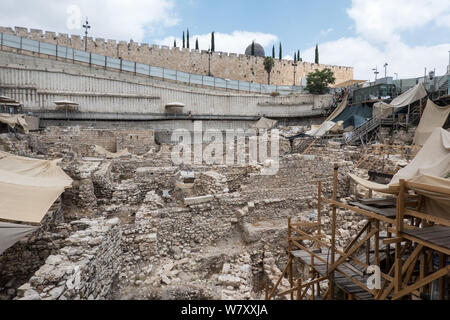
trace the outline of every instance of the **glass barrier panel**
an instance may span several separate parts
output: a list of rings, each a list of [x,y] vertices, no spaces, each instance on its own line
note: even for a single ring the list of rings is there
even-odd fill
[[[107,57],[107,67],[110,68],[116,69],[120,70],[120,59],[115,58]]]
[[[40,45],[40,53],[49,55],[56,56],[56,45],[45,43],[41,42]]]
[[[3,45],[6,46],[16,48],[20,48],[20,37],[18,37],[8,34],[3,34]]]
[[[34,40],[26,39],[24,38],[22,41],[22,49],[25,50],[33,52],[38,52],[39,48],[39,42]]]

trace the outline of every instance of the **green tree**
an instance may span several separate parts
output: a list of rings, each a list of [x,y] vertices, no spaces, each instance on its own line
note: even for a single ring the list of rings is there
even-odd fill
[[[298,62],[297,61],[297,54],[298,53],[294,52],[294,63]]]
[[[251,56],[255,56],[255,43],[253,40],[251,47]]]
[[[275,47],[273,44],[272,53],[272,58],[275,59]]]
[[[216,33],[212,32],[211,37],[211,52],[214,52],[215,50],[215,34]]]
[[[300,50],[298,50],[297,57],[297,61],[302,62],[302,59],[300,54]]]
[[[182,38],[183,46],[182,46],[184,49],[186,44],[185,39],[185,33],[183,30]]]
[[[187,48],[190,48],[190,42],[189,29],[187,29]]]
[[[177,47],[176,38],[174,41],[174,47],[176,48]]]
[[[312,94],[324,94],[328,92],[328,85],[335,83],[336,79],[331,69],[326,68],[323,70],[317,70],[308,74],[307,77],[307,84],[306,89]]]
[[[318,64],[319,64],[319,52],[318,45],[316,45],[315,52],[315,63]]]
[[[279,60],[282,60],[282,45],[280,41],[279,50]]]
[[[272,70],[275,65],[275,60],[271,57],[266,57],[264,61],[264,68],[265,70],[268,74],[268,83],[270,86],[270,75]]]
[[[199,46],[198,37],[196,40],[196,50],[199,50]]]

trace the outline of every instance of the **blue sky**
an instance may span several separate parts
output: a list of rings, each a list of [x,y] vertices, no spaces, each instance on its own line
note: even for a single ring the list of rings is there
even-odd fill
[[[346,14],[346,9],[352,1],[331,1],[327,0],[305,1],[280,0],[276,1],[267,0],[259,1],[249,0],[245,1],[239,0],[218,1],[214,0],[193,0],[189,1],[177,1],[177,14],[180,19],[180,24],[169,28],[160,30],[155,34],[147,33],[146,41],[153,42],[162,37],[172,36],[181,37],[182,31],[189,27],[191,34],[204,34],[214,31],[224,33],[231,33],[236,30],[267,33],[276,35],[283,44],[285,53],[293,55],[294,50],[305,49],[321,42],[340,36],[346,36],[352,33],[349,29],[352,25],[352,21]],[[322,34],[330,29],[334,29],[326,35]],[[270,45],[267,49],[271,49]]]
[[[182,30],[190,29],[192,48],[196,37],[199,38],[201,49],[208,50],[210,41],[210,31],[216,31],[216,50],[228,52],[243,53],[246,46],[255,40],[263,45],[268,56],[274,43],[278,51],[278,43],[282,41],[284,58],[291,58],[295,50],[301,49],[303,61],[313,61],[315,43],[319,44],[320,62],[325,64],[351,66],[355,68],[355,78],[369,80],[374,77],[372,68],[381,68],[387,61],[389,76],[398,73],[401,78],[421,76],[427,70],[435,69],[438,75],[445,73],[448,66],[450,45],[450,0],[318,0],[312,1],[276,0],[230,0],[224,1],[210,0],[41,0],[1,0],[0,5],[0,23],[4,26],[19,26],[72,34],[82,34],[81,21],[87,15],[92,27],[90,35],[94,37],[159,44],[172,46],[175,38],[180,46]],[[76,12],[77,28],[67,23],[74,15],[73,6]]]

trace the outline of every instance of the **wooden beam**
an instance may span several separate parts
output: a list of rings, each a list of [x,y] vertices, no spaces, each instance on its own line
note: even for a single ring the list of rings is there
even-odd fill
[[[416,237],[408,235],[409,234],[404,233],[403,232],[402,237],[408,240],[425,246],[436,251],[443,253],[447,255],[450,255],[450,249],[443,247],[440,246]]]
[[[352,241],[348,244],[344,250],[345,253],[357,242],[362,235],[370,225],[370,220],[362,229]]]
[[[411,216],[424,220],[432,222],[449,227],[450,227],[450,220],[443,218],[438,217],[412,210],[408,209],[405,209],[405,214]]]
[[[332,207],[332,214],[331,237],[331,265],[335,265],[336,238],[336,215],[337,209],[334,204]],[[337,196],[338,176],[338,170],[339,168],[337,164],[334,165],[333,182],[333,201],[337,201]],[[330,280],[329,282],[331,299],[334,300],[335,296],[334,272],[329,273]]]
[[[449,274],[450,270],[450,266],[446,266],[448,267],[443,268],[432,274],[410,286],[405,288],[398,292],[394,294],[393,299],[393,300],[397,300],[417,289],[418,289],[430,283],[435,280],[445,276]]]
[[[269,295],[268,300],[270,300],[274,295],[278,287],[287,271],[289,267],[292,262],[292,260],[290,257],[286,266],[281,275],[276,284]]]
[[[394,237],[396,238],[392,238],[388,239],[388,238],[383,240],[384,243],[388,245],[391,244],[395,244],[400,243],[404,241],[406,241],[401,237]]]
[[[291,262],[289,265],[289,278],[290,288],[292,289],[294,285],[293,284],[293,266]],[[291,230],[291,218],[289,218],[288,221],[288,239],[290,239],[292,231]],[[292,260],[291,241],[288,240],[288,249],[289,258],[292,262]],[[294,299],[293,292],[290,293],[291,300],[293,300]]]
[[[440,193],[440,194],[450,196],[450,189],[436,186],[421,184],[420,183],[406,182],[406,187],[409,189],[417,191],[426,191]]]
[[[380,266],[380,256],[379,251],[380,233],[380,224],[379,220],[375,220],[374,222],[376,231],[375,236],[375,242],[374,246],[375,246],[374,250],[375,260],[374,258],[375,263],[379,268]]]
[[[350,249],[344,256],[340,257],[336,263],[332,264],[329,268],[329,273],[332,272],[341,264],[351,255],[355,252],[367,242],[377,231],[378,230],[374,229],[369,234],[365,236],[363,240],[362,240],[355,246]]]
[[[322,224],[321,215],[321,211],[322,203],[321,205],[322,191],[322,182],[320,181],[318,181],[318,215],[317,220],[318,234],[321,235],[322,231]]]
[[[391,219],[381,215],[356,207],[349,205],[344,204],[339,202],[323,198],[324,201],[329,204],[337,206],[337,207],[353,211],[354,212],[367,216],[367,217],[376,219],[386,223],[394,225],[397,222],[393,219]]]

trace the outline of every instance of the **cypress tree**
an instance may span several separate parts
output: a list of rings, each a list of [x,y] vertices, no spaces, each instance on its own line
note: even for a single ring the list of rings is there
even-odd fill
[[[318,64],[319,64],[319,52],[318,45],[316,45],[315,54],[315,63]]]
[[[196,40],[196,50],[199,50],[199,46],[198,37]]]
[[[177,47],[176,38],[174,41],[174,48],[176,48]]]
[[[183,48],[185,48],[185,33],[183,30],[182,40],[183,44]]]
[[[187,48],[190,48],[190,42],[189,29],[187,29]]]
[[[294,63],[298,62],[297,61],[297,54],[298,53],[294,52]]]
[[[275,59],[275,47],[273,44],[272,54],[272,58]]]
[[[298,50],[297,57],[297,61],[302,62],[302,59],[300,54],[300,50]]]
[[[282,45],[280,41],[279,50],[279,60],[282,60]]]
[[[255,56],[255,44],[253,40],[251,48],[251,56]]]
[[[211,52],[214,52],[215,50],[215,36],[214,32],[212,32],[211,37]]]

